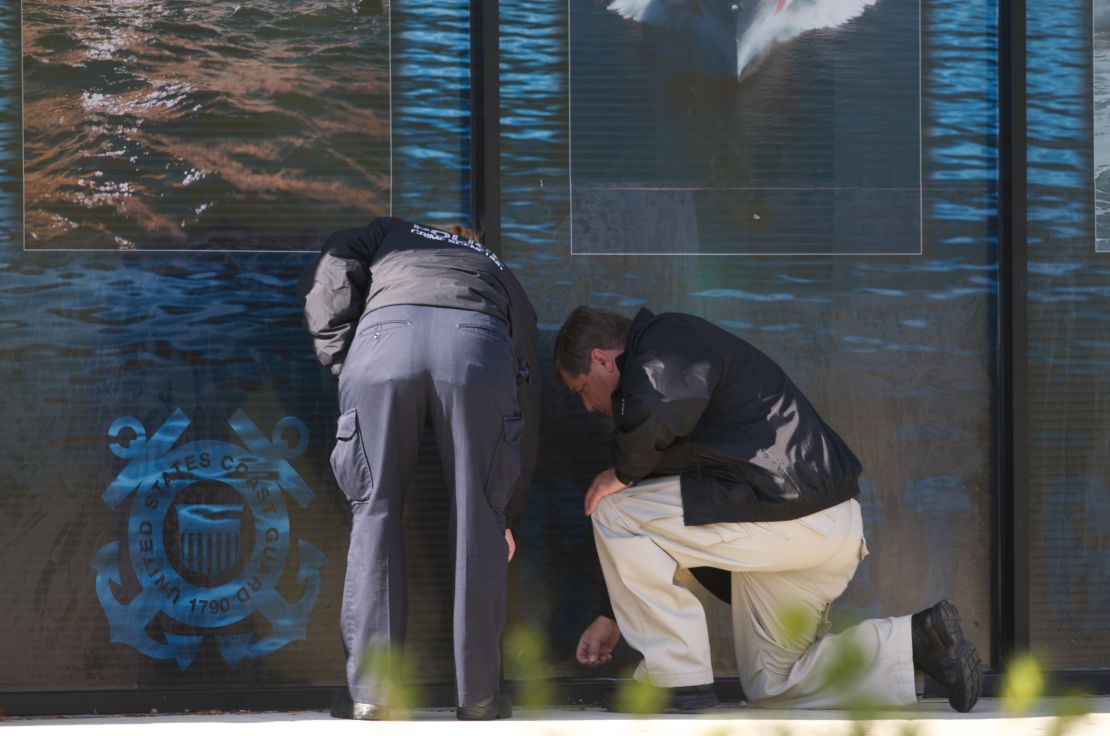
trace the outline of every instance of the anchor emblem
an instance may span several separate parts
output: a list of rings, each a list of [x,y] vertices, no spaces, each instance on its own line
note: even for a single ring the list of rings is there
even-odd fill
[[[327,560],[317,548],[301,538],[296,544],[297,582],[303,589],[299,598],[290,602],[277,588],[289,561],[291,544],[287,497],[304,509],[314,500],[314,494],[288,461],[306,450],[309,435],[303,421],[291,416],[278,421],[268,439],[240,409],[228,422],[245,446],[214,440],[193,442],[173,447],[190,423],[179,408],[148,439],[144,425],[133,417],[118,418],[107,431],[112,453],[129,462],[101,496],[112,510],[130,500],[126,538],[103,546],[92,558],[98,599],[108,619],[111,641],[128,645],[151,658],[176,661],[182,671],[192,664],[206,637],[212,637],[222,657],[231,667],[248,658],[260,658],[306,636],[306,623],[320,592],[320,570]],[[257,612],[270,623],[261,638],[249,618]],[[283,439],[291,432],[296,438],[292,447]]]

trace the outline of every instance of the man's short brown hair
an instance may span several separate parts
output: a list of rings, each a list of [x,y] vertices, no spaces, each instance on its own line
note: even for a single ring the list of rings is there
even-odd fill
[[[631,320],[615,312],[581,305],[573,310],[560,329],[555,344],[554,359],[557,376],[562,380],[562,373],[572,376],[587,374],[590,369],[590,354],[593,349],[624,349],[631,326]]]

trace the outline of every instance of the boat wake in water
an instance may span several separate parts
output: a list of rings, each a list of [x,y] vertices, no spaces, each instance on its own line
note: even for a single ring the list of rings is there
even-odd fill
[[[733,74],[738,79],[751,70],[771,47],[815,30],[836,28],[857,17],[879,0],[613,0],[607,8],[630,20],[661,28],[672,34],[685,37],[701,57],[703,71],[713,74]]]

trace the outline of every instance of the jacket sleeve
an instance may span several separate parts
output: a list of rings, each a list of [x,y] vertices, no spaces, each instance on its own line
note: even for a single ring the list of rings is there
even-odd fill
[[[522,287],[512,274],[506,271],[503,275],[502,282],[509,297],[510,329],[517,366],[517,397],[524,423],[524,428],[521,443],[521,456],[522,472],[510,495],[505,509],[510,525],[524,510],[537,459],[542,399],[542,378],[536,348],[538,337],[537,318],[533,307]]]
[[[314,341],[315,353],[320,363],[337,373],[344,359],[364,308],[371,281],[370,265],[389,226],[389,218],[378,218],[366,227],[336,232],[328,238],[314,267],[311,281],[303,291],[305,324]]]
[[[616,475],[621,482],[629,484],[651,475],[669,447],[692,432],[707,408],[720,374],[720,362],[710,347],[701,342],[696,334],[682,326],[659,323],[647,328],[638,342],[643,348],[625,362],[621,389],[613,407],[615,423],[611,449]]]

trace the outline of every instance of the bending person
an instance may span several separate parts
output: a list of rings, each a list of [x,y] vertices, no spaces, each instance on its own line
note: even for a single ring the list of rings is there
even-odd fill
[[[511,717],[509,697],[500,692],[500,638],[504,623],[508,563],[516,546],[507,521],[522,512],[536,454],[541,387],[535,350],[537,318],[526,294],[502,261],[464,228],[439,229],[392,218],[378,218],[367,227],[336,232],[325,242],[305,298],[304,315],[319,361],[338,375],[340,417],[331,462],[338,484],[349,499],[353,516],[341,617],[353,718],[374,720],[390,717],[386,677],[367,660],[398,650],[405,638],[408,600],[402,522],[404,502],[425,423],[431,422],[451,494],[451,543],[454,559],[454,651],[459,719],[480,720]]]

